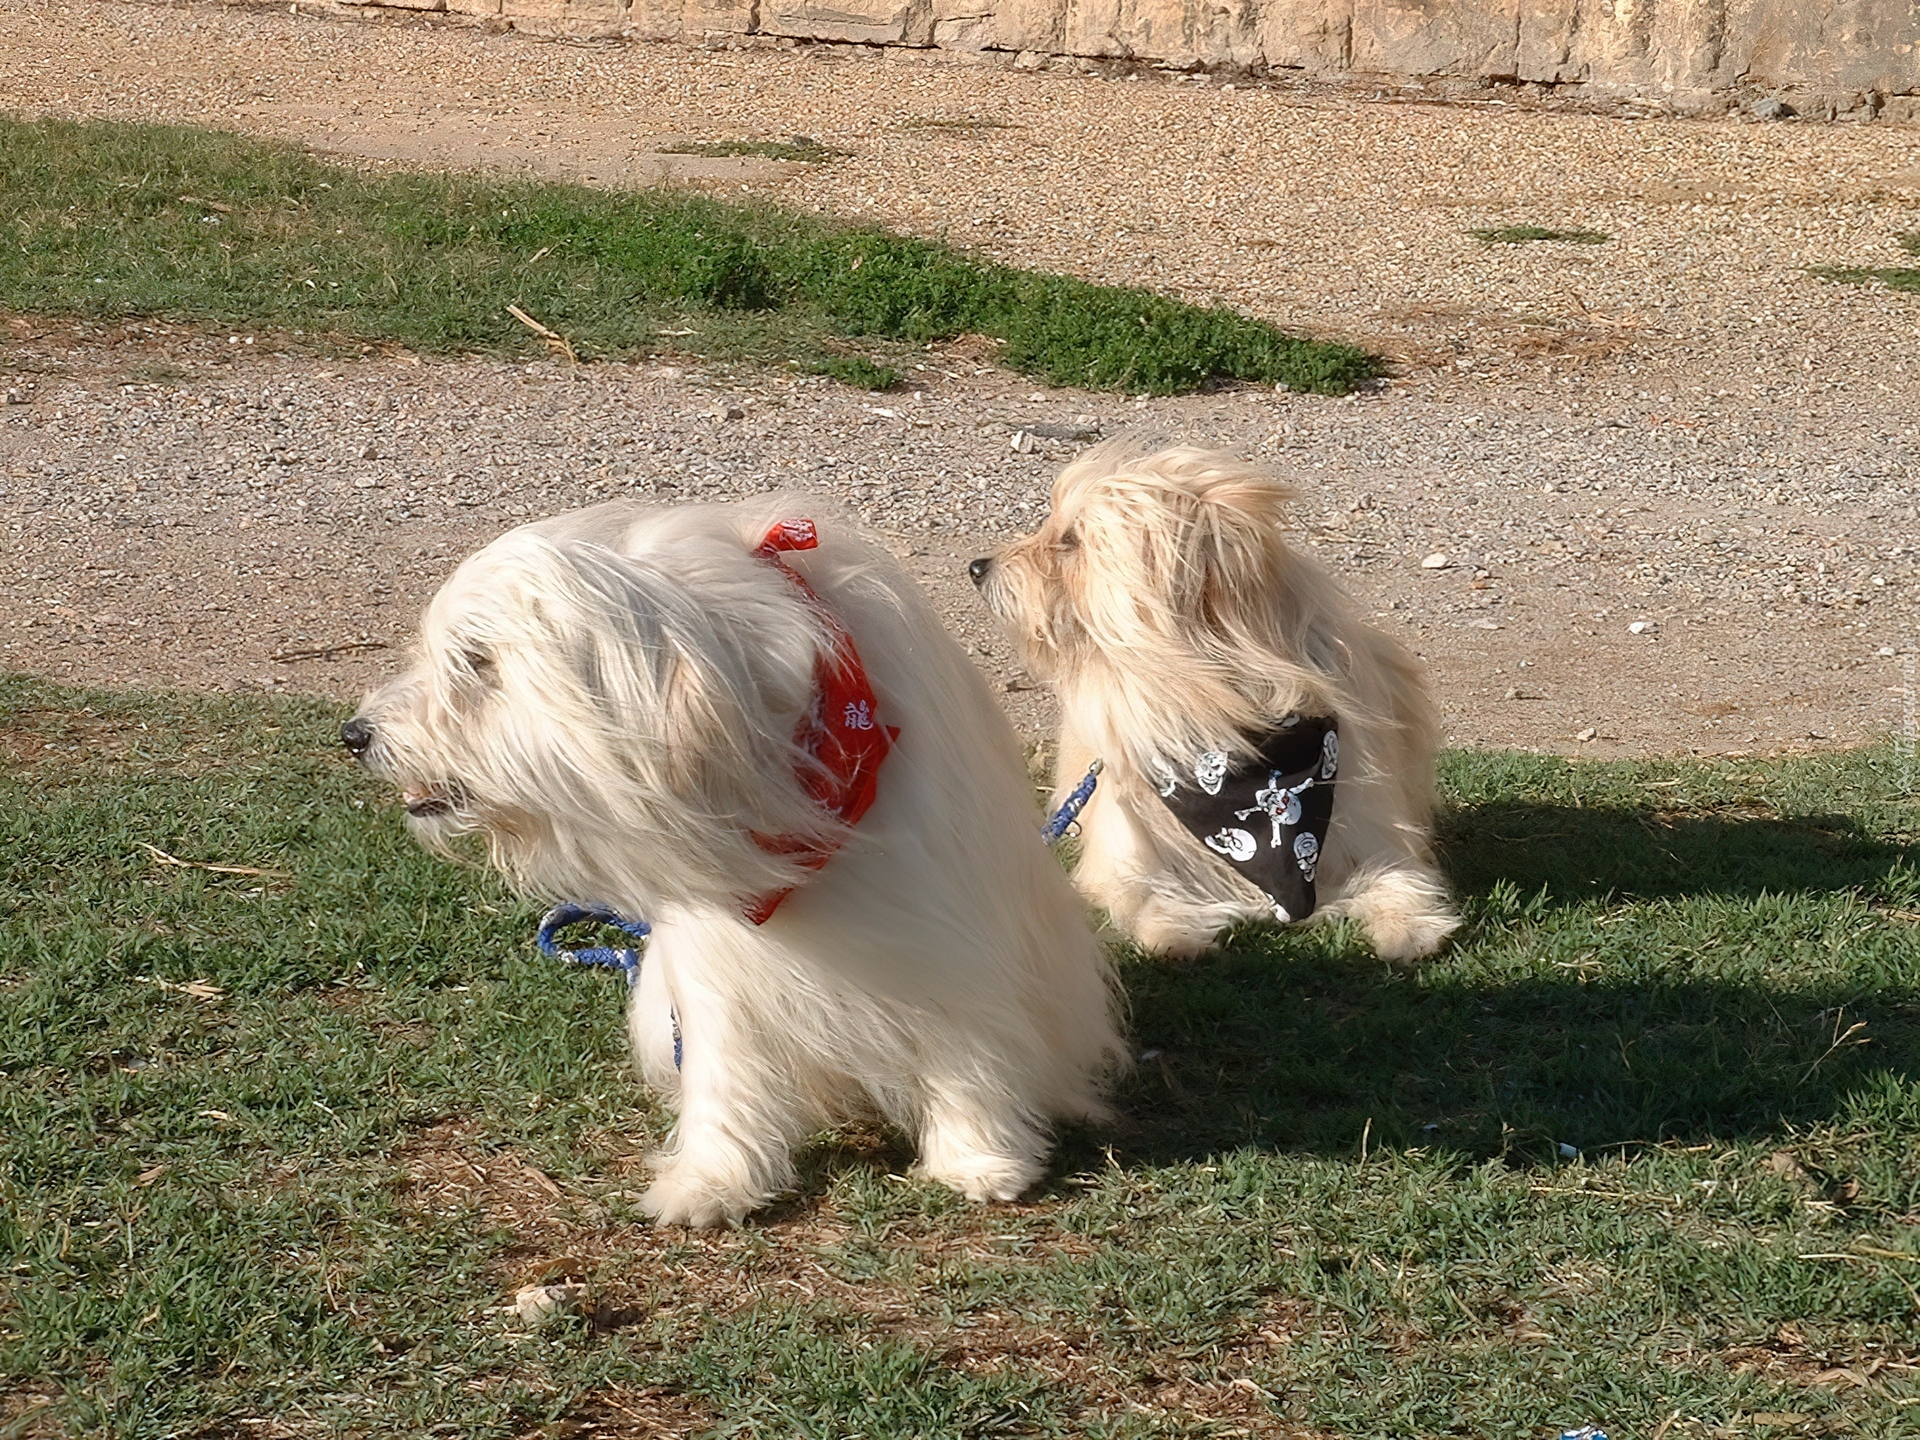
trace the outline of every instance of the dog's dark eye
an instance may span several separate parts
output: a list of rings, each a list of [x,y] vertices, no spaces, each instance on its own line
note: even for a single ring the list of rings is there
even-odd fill
[[[1058,545],[1065,550],[1074,551],[1080,549],[1080,541],[1078,535],[1071,527],[1062,531],[1058,539]]]
[[[496,673],[496,663],[493,655],[481,650],[470,650],[463,652],[461,659],[466,668],[477,678],[488,683],[493,683]]]

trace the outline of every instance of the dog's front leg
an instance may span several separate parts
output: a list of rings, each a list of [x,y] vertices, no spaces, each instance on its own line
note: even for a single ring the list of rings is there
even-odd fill
[[[930,1088],[918,1139],[920,1172],[975,1201],[1013,1201],[1033,1186],[1042,1176],[1049,1143],[1041,1124],[1011,1094],[976,1077],[938,1079]]]
[[[675,1076],[679,1114],[671,1139],[655,1159],[657,1178],[641,1199],[641,1208],[661,1222],[703,1228],[736,1222],[794,1184],[793,1146],[818,1126],[788,1065],[769,1052],[765,1017],[755,1017],[753,995],[711,982],[716,969],[746,971],[739,954],[753,945],[725,932],[739,929],[739,921],[728,918],[698,937],[658,933],[647,963],[678,1018],[681,1060]],[[654,999],[643,979],[631,1026],[646,1071],[661,1069]],[[701,944],[703,954],[687,957],[688,939]]]
[[[1141,818],[1121,785],[1113,785],[1104,796],[1099,790],[1082,817],[1081,850],[1073,879],[1090,902],[1106,910],[1113,924],[1147,950],[1175,958],[1190,958],[1205,953],[1222,930],[1255,911],[1233,896],[1208,894],[1202,869],[1160,845]]]

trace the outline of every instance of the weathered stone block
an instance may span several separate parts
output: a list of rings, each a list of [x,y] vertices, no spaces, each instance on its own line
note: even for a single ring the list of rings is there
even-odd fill
[[[497,13],[533,33],[606,35],[621,33],[628,17],[625,0],[502,0]]]
[[[1035,50],[1047,53],[1064,53],[1067,12],[1067,0],[996,0],[994,48],[1011,51]]]
[[[1515,16],[1510,9],[1470,0],[1354,0],[1351,68],[1371,73],[1471,78],[1506,78],[1514,75],[1517,56]]]
[[[764,0],[758,28],[765,33],[820,40],[882,44],[905,44],[920,5],[914,0]]]
[[[1354,14],[1351,0],[1278,0],[1260,6],[1255,42],[1266,65],[1318,73],[1339,73],[1351,69]]]
[[[709,33],[740,34],[753,33],[759,29],[759,0],[685,0],[681,19],[682,33],[694,37]]]
[[[1602,95],[1664,101],[1680,109],[1718,109],[1757,92],[1784,94],[1802,115],[1909,118],[1920,90],[1920,0],[336,0],[343,6],[390,6],[508,17],[545,28],[657,39],[759,33],[818,40],[1019,52],[1043,66],[1049,56],[1133,58],[1180,65],[1265,66],[1327,76],[1346,74],[1581,84]]]
[[[996,31],[995,0],[933,0],[927,10],[924,43],[942,48],[961,50],[980,50],[992,45]]]

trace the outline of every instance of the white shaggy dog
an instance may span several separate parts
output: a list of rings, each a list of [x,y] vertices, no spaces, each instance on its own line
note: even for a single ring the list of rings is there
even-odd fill
[[[1327,572],[1284,542],[1281,527],[1291,492],[1277,480],[1223,454],[1182,447],[1138,457],[1104,446],[1062,471],[1043,528],[969,567],[986,603],[1013,636],[1034,674],[1052,681],[1063,709],[1055,788],[1064,796],[1095,756],[1107,767],[1083,822],[1076,878],[1085,894],[1146,948],[1183,956],[1203,952],[1223,929],[1243,920],[1353,915],[1382,957],[1400,963],[1433,954],[1458,924],[1430,850],[1437,721],[1416,663],[1399,644],[1359,621]]]
[[[792,1147],[811,1132],[849,1116],[882,1116],[914,1137],[924,1172],[975,1199],[1014,1199],[1042,1175],[1052,1120],[1101,1116],[1101,1083],[1121,1056],[1112,974],[1070,884],[1042,844],[1017,741],[978,673],[940,626],[917,586],[877,547],[811,498],[665,508],[619,501],[515,529],[466,561],[430,604],[413,668],[369,697],[341,735],[368,768],[400,786],[417,839],[438,850],[464,832],[484,835],[495,864],[526,894],[601,903],[654,925],[628,1020],[643,1075],[679,1112],[644,1206],[661,1220],[709,1226],[743,1216],[793,1183]]]

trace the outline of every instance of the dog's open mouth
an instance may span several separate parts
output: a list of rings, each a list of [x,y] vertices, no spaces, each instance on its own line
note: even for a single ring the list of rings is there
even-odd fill
[[[457,797],[451,787],[417,784],[404,788],[401,797],[408,815],[415,818],[429,818],[450,815],[456,809]]]

